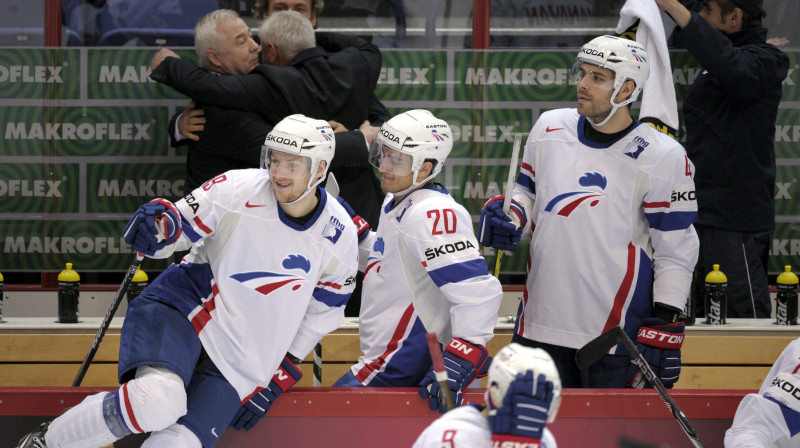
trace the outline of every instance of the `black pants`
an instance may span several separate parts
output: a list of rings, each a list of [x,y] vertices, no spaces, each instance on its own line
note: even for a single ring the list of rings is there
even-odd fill
[[[699,256],[696,271],[695,293],[697,298],[697,310],[698,316],[704,315],[704,281],[707,274],[712,271],[714,264],[720,264],[720,270],[727,276],[727,318],[769,318],[771,314],[771,302],[769,290],[767,266],[769,250],[772,238],[772,231],[760,232],[734,232],[695,224],[700,242]]]

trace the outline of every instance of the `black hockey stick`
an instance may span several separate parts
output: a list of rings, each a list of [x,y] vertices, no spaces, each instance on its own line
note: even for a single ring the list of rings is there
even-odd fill
[[[144,258],[144,253],[138,252],[133,263],[130,267],[111,304],[83,362],[72,384],[73,387],[79,387],[85,375],[114,316],[123,298],[125,293]]]
[[[580,369],[584,369],[599,359],[613,346],[620,343],[624,345],[629,354],[631,361],[639,367],[646,378],[653,386],[662,400],[678,422],[695,447],[705,448],[698,434],[688,419],[668,392],[666,388],[628,336],[619,326],[615,326],[588,343],[579,350],[576,355],[576,363]]]

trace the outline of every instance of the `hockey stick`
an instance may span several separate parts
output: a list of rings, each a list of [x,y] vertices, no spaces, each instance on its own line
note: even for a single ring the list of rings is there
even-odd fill
[[[89,367],[110,324],[112,319],[118,308],[123,298],[125,293],[144,258],[144,253],[138,252],[133,263],[129,268],[108,310],[96,335],[84,360],[72,384],[73,387],[79,387]]]
[[[695,447],[703,448],[704,446],[698,434],[688,419],[668,392],[666,388],[628,336],[619,326],[615,326],[588,343],[579,350],[576,355],[576,363],[580,369],[584,369],[599,359],[613,346],[620,343],[624,345],[632,362],[640,368],[645,377],[653,386],[662,400],[678,422]]]
[[[514,134],[514,139],[512,153],[507,180],[504,191],[504,200],[502,210],[507,215],[510,209],[511,203],[511,198],[516,177],[516,173],[518,165],[518,159],[521,143],[522,135],[518,133]],[[497,252],[494,272],[494,276],[498,278],[502,255],[502,250],[498,248]]]
[[[436,333],[427,333],[427,340],[435,377],[444,398],[445,406],[445,412],[454,408],[454,403],[450,389],[448,377],[445,367],[443,357]]]

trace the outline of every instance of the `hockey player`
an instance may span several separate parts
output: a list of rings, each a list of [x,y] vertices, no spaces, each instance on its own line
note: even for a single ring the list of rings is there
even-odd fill
[[[732,427],[726,431],[724,442],[725,448],[786,448],[800,446],[800,406],[800,361],[800,337],[789,343],[773,365],[757,393],[747,394],[740,403],[733,420]]]
[[[418,438],[412,448],[439,448],[443,447],[472,448],[488,448],[510,442],[509,447],[553,448],[557,446],[553,434],[544,426],[554,421],[560,406],[561,385],[557,370],[550,355],[542,349],[526,347],[513,342],[500,350],[491,363],[488,374],[488,386],[484,394],[486,406],[474,405],[464,406],[447,413],[428,426]]]
[[[680,349],[684,335],[684,323],[676,321],[688,298],[693,269],[697,258],[698,240],[692,225],[697,215],[692,165],[680,143],[631,118],[629,107],[641,91],[649,72],[646,50],[635,42],[611,36],[600,36],[583,45],[575,59],[570,77],[577,84],[578,108],[547,111],[538,118],[526,142],[521,168],[514,189],[509,216],[502,212],[503,196],[492,198],[485,205],[478,225],[482,245],[513,251],[523,234],[531,237],[527,279],[512,341],[547,350],[555,360],[564,387],[645,387],[646,381],[619,346],[586,371],[580,371],[574,361],[576,350],[614,326],[620,326],[633,339],[668,388],[677,381],[680,370]]]
[[[155,258],[163,258],[177,249],[192,249],[180,264],[168,267],[129,307],[122,330],[119,360],[119,390],[93,395],[19,442],[19,447],[100,447],[133,433],[153,432],[143,447],[211,448],[229,424],[248,430],[266,413],[274,399],[302,377],[296,365],[325,334],[339,327],[357,268],[357,235],[349,214],[318,185],[325,177],[336,147],[331,128],[326,122],[294,114],[279,122],[266,138],[261,169],[232,170],[215,177],[175,204],[159,198],[139,208],[125,229],[125,237],[134,249]],[[168,222],[166,238],[157,238],[162,217]]]
[[[382,189],[388,193],[384,201],[378,231],[364,233],[360,245],[360,268],[365,274],[359,320],[359,334],[363,356],[334,386],[376,386],[397,387],[420,386],[420,395],[430,399],[431,409],[444,410],[444,402],[434,378],[425,332],[435,332],[445,347],[444,356],[450,375],[450,386],[459,405],[461,393],[477,375],[484,376],[489,358],[485,344],[492,338],[502,295],[501,286],[497,279],[489,275],[485,261],[479,253],[470,214],[451,197],[443,185],[433,182],[452,148],[452,134],[447,123],[425,110],[411,110],[393,117],[382,126],[370,149],[370,163],[380,171]]]

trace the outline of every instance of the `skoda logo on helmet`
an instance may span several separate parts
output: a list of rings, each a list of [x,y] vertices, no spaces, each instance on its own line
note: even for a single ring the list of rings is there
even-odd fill
[[[592,56],[596,56],[601,58],[605,57],[602,51],[594,49],[583,47],[585,48],[581,48],[581,52]]]
[[[380,132],[383,137],[389,141],[399,144],[399,137],[396,136],[390,132],[383,128],[382,129],[381,127]]]
[[[267,141],[275,142],[275,143],[288,146],[292,146],[297,147],[297,145],[296,141],[292,140],[292,139],[280,136],[276,136],[271,133],[267,135]]]

